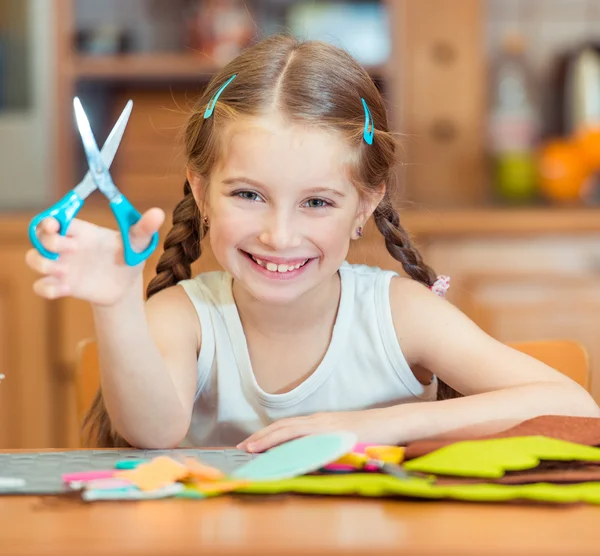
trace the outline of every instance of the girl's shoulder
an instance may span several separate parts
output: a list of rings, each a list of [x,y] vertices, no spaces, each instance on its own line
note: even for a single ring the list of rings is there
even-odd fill
[[[364,264],[352,264],[344,261],[339,270],[340,274],[347,281],[351,281],[356,284],[357,288],[366,287],[376,287],[388,289],[390,280],[398,275],[394,270],[386,270],[376,266],[372,266]]]
[[[189,348],[195,353],[201,344],[202,338],[202,332],[192,300],[180,286],[174,285],[160,291],[149,298],[145,305],[146,317],[154,338],[158,338],[159,347],[164,354],[165,350]]]
[[[373,266],[364,264],[360,264],[350,263],[346,261],[340,266],[340,272],[344,272],[353,274],[359,276],[363,276],[374,277],[378,275],[383,274],[398,275],[395,271],[383,269],[377,266]]]
[[[202,272],[189,279],[180,281],[178,285],[195,303],[210,304],[214,304],[218,305],[223,298],[228,296],[231,289],[231,275],[224,270]]]

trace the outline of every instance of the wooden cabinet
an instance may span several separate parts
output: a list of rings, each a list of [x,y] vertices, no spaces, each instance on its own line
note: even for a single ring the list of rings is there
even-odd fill
[[[0,372],[6,376],[0,383],[0,448],[51,447],[56,446],[57,436],[56,417],[58,409],[54,402],[55,387],[57,378],[49,354],[57,324],[50,319],[50,304],[33,295],[32,286],[35,276],[24,263],[24,254],[28,247],[28,241],[22,227],[23,223],[20,219],[12,219],[1,226],[0,243]]]
[[[423,249],[427,262],[439,272],[453,277],[449,298],[489,333],[503,341],[564,337],[582,340],[592,355],[594,395],[600,402],[600,349],[597,332],[600,319],[600,217],[599,210],[569,209],[493,210],[481,208],[485,197],[484,152],[482,138],[485,117],[484,0],[461,0],[459,10],[454,0],[383,0],[388,7],[392,46],[391,62],[376,70],[386,95],[393,129],[404,133],[401,197],[417,210],[402,212],[402,222]],[[108,91],[109,100],[102,120],[108,129],[128,98],[134,98],[134,111],[111,172],[118,186],[139,209],[157,204],[169,212],[181,196],[185,166],[179,137],[191,101],[216,68],[210,60],[189,54],[133,54],[126,56],[83,56],[74,51],[77,0],[53,0],[55,47],[52,156],[56,163],[51,198],[60,198],[82,175],[80,142],[72,125],[72,96],[93,81],[95,89]],[[25,233],[31,213],[0,220],[0,372],[7,376],[0,386],[0,448],[78,446],[79,439],[75,408],[74,377],[77,342],[94,335],[91,311],[87,304],[70,298],[46,303],[30,290],[36,276],[26,268],[23,258],[29,244]],[[364,239],[353,243],[349,261],[402,270],[400,264],[387,253],[381,237],[370,227]],[[105,200],[95,193],[80,215],[100,225],[115,226]],[[218,265],[207,248],[194,271],[212,269]],[[151,279],[160,248],[146,265],[145,282]],[[481,207],[468,210],[446,210],[453,205]],[[163,238],[169,227],[168,222],[160,233]]]

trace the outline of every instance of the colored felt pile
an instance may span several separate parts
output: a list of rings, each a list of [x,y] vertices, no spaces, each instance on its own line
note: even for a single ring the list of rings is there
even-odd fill
[[[148,461],[141,460],[118,462],[113,470],[74,473],[63,475],[63,481],[72,488],[82,491],[82,498],[87,501],[100,500],[131,500],[154,499],[176,496],[180,497],[201,498],[230,491],[247,485],[247,481],[228,479],[220,470],[205,465],[193,457],[185,457],[181,462],[167,456],[160,456]]]
[[[510,500],[555,503],[584,502],[600,505],[600,447],[600,419],[569,418],[548,416],[531,420],[501,434],[466,441],[418,442],[404,447],[357,444],[355,435],[347,432],[313,435],[294,440],[270,450],[238,468],[229,476],[190,457],[177,461],[164,455],[149,461],[126,461],[109,471],[63,476],[72,487],[82,489],[83,500],[138,499],[173,497],[204,498],[230,492],[249,494],[271,494],[289,492],[308,494],[377,496],[498,502]]]

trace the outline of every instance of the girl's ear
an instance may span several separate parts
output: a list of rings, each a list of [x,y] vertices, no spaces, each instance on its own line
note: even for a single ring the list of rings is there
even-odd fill
[[[207,209],[205,201],[206,185],[204,178],[203,178],[194,172],[188,167],[186,171],[186,176],[191,188],[194,198],[202,216],[207,216]]]
[[[354,229],[363,228],[384,197],[386,192],[386,187],[385,183],[383,183],[373,191],[363,194],[359,206],[354,225]]]

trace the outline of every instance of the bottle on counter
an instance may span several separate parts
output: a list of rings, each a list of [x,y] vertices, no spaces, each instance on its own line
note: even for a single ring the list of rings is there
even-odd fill
[[[537,197],[537,178],[535,150],[539,132],[539,117],[534,94],[534,79],[525,56],[525,43],[521,36],[515,33],[505,36],[500,53],[492,65],[490,95],[491,103],[489,115],[489,145],[492,163],[492,173],[495,196],[501,200],[513,203],[525,203],[530,202]]]

